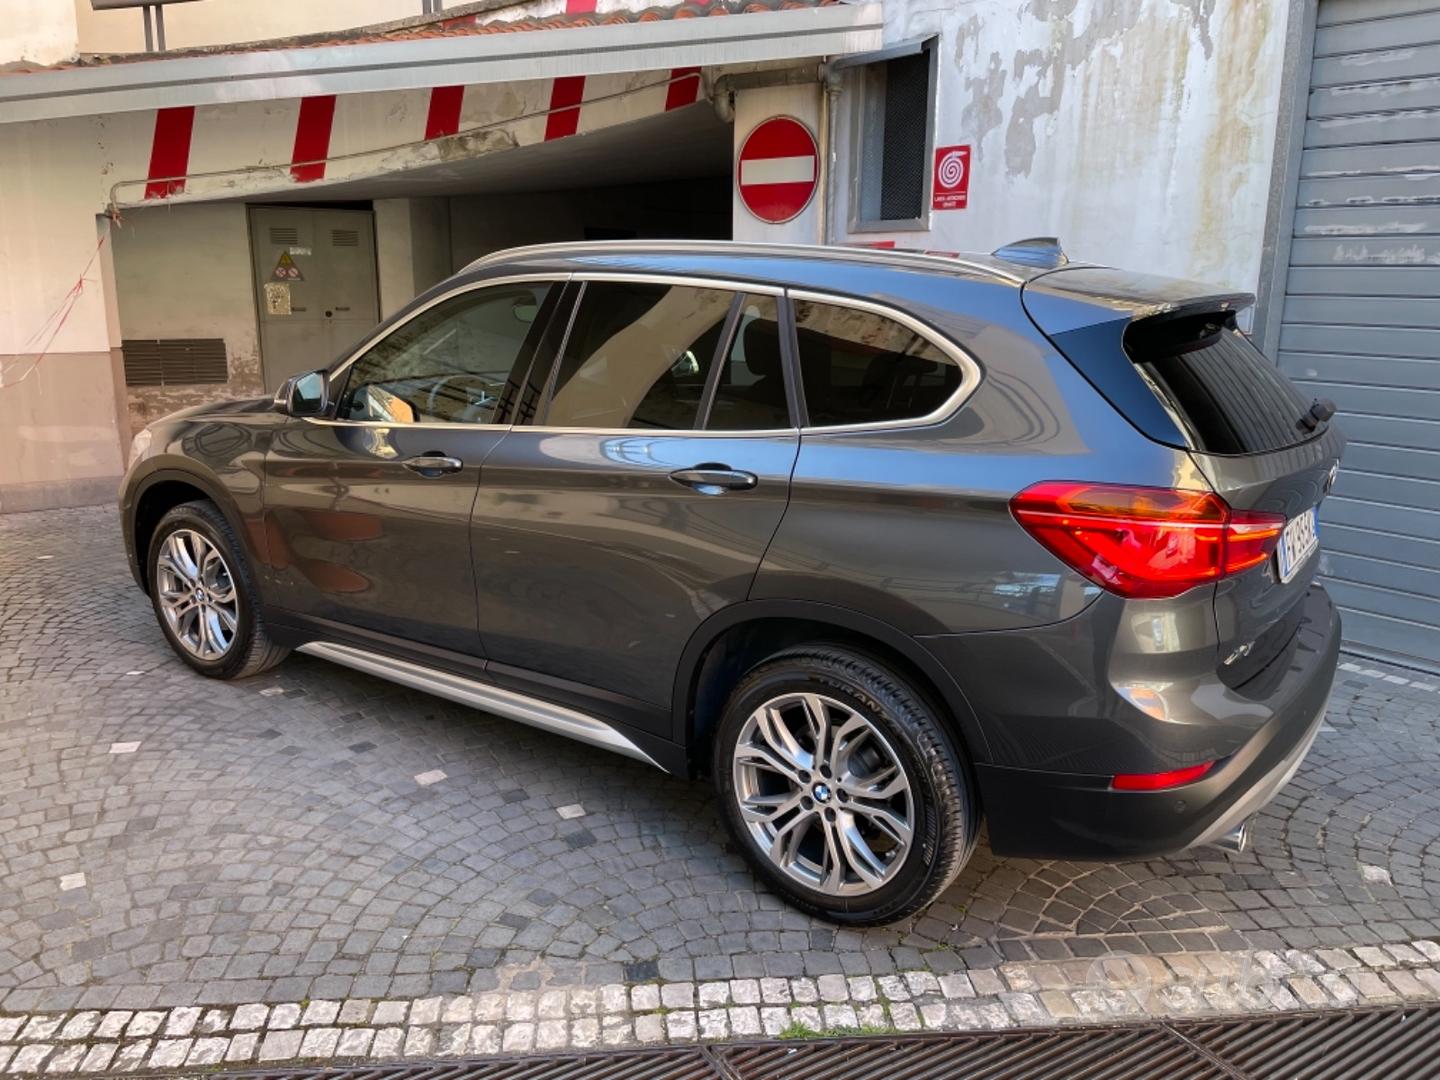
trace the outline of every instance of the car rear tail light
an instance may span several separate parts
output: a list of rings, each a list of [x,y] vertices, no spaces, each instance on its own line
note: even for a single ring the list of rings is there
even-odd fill
[[[1133,791],[1150,791],[1165,790],[1188,784],[1200,779],[1210,772],[1216,763],[1212,760],[1200,764],[1159,773],[1119,774],[1112,777],[1111,786],[1112,790]]]
[[[1067,481],[1046,481],[1033,485],[1013,497],[1010,504],[1015,519],[1036,539],[1068,565],[1106,589],[1129,598],[1167,598],[1248,569],[1265,561],[1274,550],[1287,520],[1280,514],[1234,510],[1214,492]]]

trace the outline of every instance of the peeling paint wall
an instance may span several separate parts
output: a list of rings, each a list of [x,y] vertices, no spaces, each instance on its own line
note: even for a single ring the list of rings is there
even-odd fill
[[[130,422],[134,431],[175,410],[220,399],[255,396],[263,392],[246,208],[240,203],[160,207],[129,211],[113,231],[117,302],[122,339],[223,338],[229,374],[228,383],[157,387],[129,387],[127,393]]]
[[[936,145],[972,145],[969,208],[932,212],[928,232],[854,233],[861,243],[892,236],[901,244],[943,249],[989,250],[1021,237],[1057,234],[1072,257],[1254,289],[1258,280],[1281,79],[1285,8],[1254,0],[967,0],[941,6],[922,0],[886,0],[887,42],[939,35]],[[850,79],[837,137],[837,165],[844,175],[850,174],[856,79]],[[848,183],[841,183],[837,223],[849,222]]]

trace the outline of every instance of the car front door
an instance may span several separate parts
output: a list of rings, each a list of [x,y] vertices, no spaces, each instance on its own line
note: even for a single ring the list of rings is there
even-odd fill
[[[515,278],[464,287],[418,308],[330,377],[334,404],[328,417],[293,419],[274,439],[266,460],[266,530],[274,605],[312,631],[333,630],[395,646],[409,641],[483,657],[477,630],[469,525],[482,463],[525,407],[517,373],[527,367],[564,290],[561,282]]]
[[[495,681],[595,705],[598,711],[666,736],[674,671],[689,636],[708,615],[743,599],[783,514],[800,436],[791,419],[782,355],[779,293],[657,280],[586,280],[549,380],[548,399],[536,425],[514,427],[487,459],[475,507],[473,538],[481,632]]]

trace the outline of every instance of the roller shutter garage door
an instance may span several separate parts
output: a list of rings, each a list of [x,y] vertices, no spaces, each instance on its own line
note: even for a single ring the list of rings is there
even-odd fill
[[[1306,127],[1280,341],[1279,364],[1304,392],[1334,399],[1350,443],[1339,479],[1322,512],[1323,573],[1344,618],[1346,638],[1360,649],[1440,666],[1440,0],[1320,0]]]

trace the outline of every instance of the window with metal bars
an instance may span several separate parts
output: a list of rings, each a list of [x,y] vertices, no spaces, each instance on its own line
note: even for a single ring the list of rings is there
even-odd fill
[[[928,162],[932,152],[935,91],[934,40],[926,41],[916,52],[866,65],[860,74],[858,125],[856,135],[856,197],[852,203],[852,228],[927,227]]]

